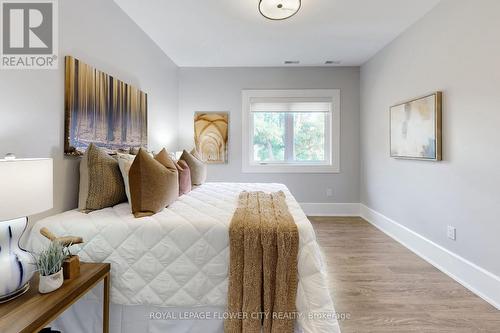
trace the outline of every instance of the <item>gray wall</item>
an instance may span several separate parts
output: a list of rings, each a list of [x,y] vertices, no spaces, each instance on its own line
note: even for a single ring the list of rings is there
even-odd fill
[[[366,205],[495,274],[500,275],[500,243],[498,239],[500,232],[500,149],[500,46],[498,42],[500,27],[498,17],[500,2],[496,0],[468,1],[464,0],[444,0],[424,18],[362,67],[361,74],[361,140],[362,169],[361,201]],[[438,163],[389,159],[388,112],[390,106],[399,101],[418,96],[436,90],[444,91],[443,135],[444,143],[444,161]],[[447,225],[457,226],[457,240],[453,241],[446,238]]]
[[[209,165],[209,181],[258,182],[277,182],[286,184],[299,201],[316,203],[327,202],[350,203],[359,202],[359,68],[185,68],[181,68],[179,86],[179,128],[182,129],[179,134],[179,143],[181,148],[193,148],[193,115],[195,111],[230,111],[229,165]],[[242,112],[241,89],[285,89],[288,88],[341,88],[341,174],[252,174],[242,173],[241,150]],[[326,188],[333,188],[334,193],[333,197],[326,197]]]
[[[78,182],[78,159],[63,157],[64,118],[64,64],[62,60],[65,55],[72,55],[110,74],[143,90],[149,94],[149,145],[154,149],[164,146],[173,150],[177,147],[177,91],[178,71],[177,67],[112,0],[64,0],[59,2],[60,59],[59,70],[19,71],[21,70],[0,71],[0,157],[9,152],[14,152],[20,157],[54,157],[54,194],[54,209],[46,215],[74,208],[77,204]]]

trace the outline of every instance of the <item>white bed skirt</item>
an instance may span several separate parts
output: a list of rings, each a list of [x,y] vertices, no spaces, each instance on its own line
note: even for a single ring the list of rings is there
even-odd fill
[[[110,333],[163,333],[167,332],[184,333],[202,332],[207,333],[223,333],[223,317],[225,309],[221,307],[178,308],[137,305],[122,305],[110,303]],[[66,311],[56,320],[48,326],[65,333],[93,333],[102,332],[102,311],[103,307],[102,300],[102,282],[90,292]],[[303,331],[296,328],[295,333],[302,333]]]

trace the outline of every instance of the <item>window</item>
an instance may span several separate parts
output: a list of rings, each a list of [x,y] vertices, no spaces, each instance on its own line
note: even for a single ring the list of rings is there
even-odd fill
[[[253,133],[251,142],[253,151],[253,164],[258,163],[319,164],[329,164],[330,158],[329,144],[330,112],[331,103],[314,103],[292,102],[286,103],[268,102],[266,103],[251,103],[250,109],[252,125],[250,129]]]
[[[339,90],[244,90],[243,95],[243,172],[295,172],[312,173],[339,172],[339,138],[340,94]]]

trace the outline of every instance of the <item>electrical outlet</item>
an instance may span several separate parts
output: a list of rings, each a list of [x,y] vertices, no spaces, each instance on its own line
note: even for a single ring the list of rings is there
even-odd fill
[[[456,240],[456,228],[452,226],[448,226],[447,230],[447,234],[448,238],[452,240]]]
[[[326,196],[328,197],[332,197],[333,195],[333,189],[331,188],[327,188],[326,192]]]

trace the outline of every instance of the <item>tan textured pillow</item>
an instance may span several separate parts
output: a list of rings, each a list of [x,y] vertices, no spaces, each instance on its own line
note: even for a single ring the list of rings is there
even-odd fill
[[[191,179],[192,185],[201,185],[206,182],[207,174],[207,165],[203,161],[194,148],[190,153],[184,150],[179,160],[184,160],[188,164],[190,171],[191,175]]]
[[[179,190],[178,173],[174,163],[170,158],[164,149],[153,159],[145,150],[141,148],[129,171],[129,179],[131,202],[132,212],[136,218],[150,216],[161,211],[167,206],[174,202],[179,197]]]
[[[88,211],[97,210],[116,205],[127,200],[125,192],[125,188],[124,184],[117,160],[110,156],[103,150],[92,144],[87,149],[80,163],[80,179],[79,202],[79,210],[84,211]]]

